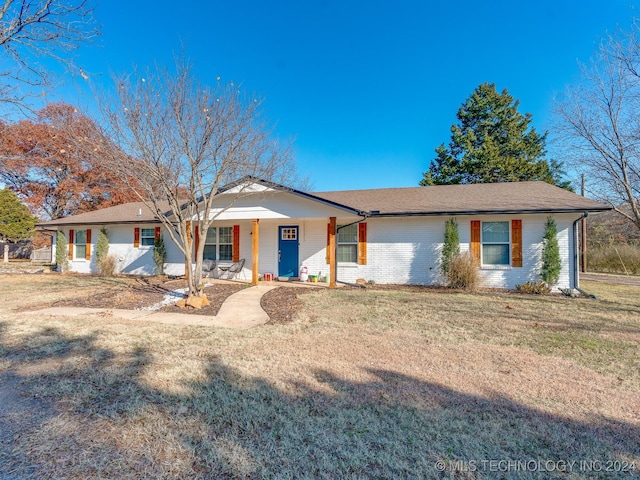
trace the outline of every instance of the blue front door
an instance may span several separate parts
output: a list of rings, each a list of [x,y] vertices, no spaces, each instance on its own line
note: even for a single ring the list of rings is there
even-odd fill
[[[298,277],[299,250],[298,233],[299,229],[298,226],[280,226],[278,231],[279,235],[279,241],[278,246],[279,250],[278,255],[278,275],[282,277]]]

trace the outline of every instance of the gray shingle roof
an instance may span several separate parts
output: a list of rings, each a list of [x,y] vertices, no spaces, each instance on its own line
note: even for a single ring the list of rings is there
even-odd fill
[[[93,225],[123,223],[160,223],[154,213],[142,202],[133,202],[79,214],[70,217],[58,219],[38,224],[43,227],[52,226],[80,225],[78,224]]]
[[[543,182],[514,182],[504,183],[457,185],[359,190],[321,192],[312,194],[318,197],[352,207],[366,212],[379,211],[381,215],[431,215],[530,212],[550,213],[610,210],[610,207],[568,191]]]
[[[379,212],[379,215],[441,215],[493,213],[554,213],[611,210],[608,206],[543,182],[502,183],[440,186],[335,191],[306,194],[302,191],[298,194],[306,195],[364,212]],[[141,202],[133,202],[39,224],[44,227],[82,224],[93,225],[121,223],[160,223],[154,214]]]

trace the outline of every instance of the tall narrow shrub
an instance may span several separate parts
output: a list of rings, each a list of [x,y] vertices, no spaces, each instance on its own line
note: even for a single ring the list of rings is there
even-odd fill
[[[154,248],[153,255],[157,268],[156,273],[161,275],[164,274],[164,266],[166,262],[167,254],[165,244],[161,234],[154,242]]]
[[[113,276],[116,266],[116,261],[114,256],[108,254],[109,248],[109,244],[108,233],[105,227],[99,231],[96,246],[96,264],[99,274],[105,276]]]
[[[62,231],[58,231],[56,237],[56,248],[55,255],[57,270],[61,272],[66,271],[68,264],[68,243],[67,239],[65,235]]]
[[[108,232],[104,227],[99,231],[96,246],[96,260],[98,264],[108,255],[109,245]]]
[[[453,218],[449,218],[445,223],[445,229],[444,242],[441,254],[441,270],[444,275],[447,276],[452,261],[459,256],[460,252],[459,243],[459,234],[457,221]]]
[[[552,217],[548,217],[546,222],[543,240],[542,260],[541,277],[548,285],[552,286],[558,283],[561,268],[561,260],[557,238],[557,227],[555,221]]]

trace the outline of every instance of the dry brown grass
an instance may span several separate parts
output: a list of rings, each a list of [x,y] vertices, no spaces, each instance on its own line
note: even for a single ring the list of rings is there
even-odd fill
[[[590,271],[601,272],[606,272],[637,275],[640,274],[640,244],[608,243],[589,248],[587,264]]]
[[[602,301],[509,294],[473,294],[410,290],[322,290],[301,296],[304,307],[294,322],[241,331],[146,323],[131,323],[109,319],[93,324],[82,319],[22,316],[12,310],[27,298],[38,304],[79,295],[81,290],[117,289],[117,279],[0,275],[0,379],[18,383],[38,415],[22,418],[23,430],[14,429],[13,450],[0,442],[0,476],[13,474],[18,478],[406,478],[585,478],[578,465],[568,473],[466,471],[456,471],[453,464],[441,475],[434,462],[506,460],[559,460],[636,462],[633,472],[604,472],[606,478],[635,478],[640,468],[640,380],[638,350],[640,342],[640,301],[637,287],[604,288],[600,284],[582,285],[602,297]]]

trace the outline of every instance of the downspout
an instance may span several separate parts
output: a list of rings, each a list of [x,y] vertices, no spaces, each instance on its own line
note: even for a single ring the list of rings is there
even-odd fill
[[[574,237],[574,263],[573,267],[574,273],[574,284],[573,288],[586,297],[596,299],[598,298],[594,295],[589,293],[581,289],[579,283],[579,255],[578,251],[579,247],[578,242],[578,235],[577,224],[582,220],[588,218],[588,211],[585,211],[583,215],[574,221],[572,229]]]
[[[337,235],[340,229],[345,228],[349,226],[361,223],[366,220],[370,216],[365,213],[359,213],[362,217],[361,219],[351,223],[337,227],[336,230],[336,239],[335,246],[336,250],[335,255],[336,260],[335,277],[335,281],[338,282],[338,276],[337,253]],[[339,282],[345,285],[361,288],[367,288],[363,285],[346,282]]]

